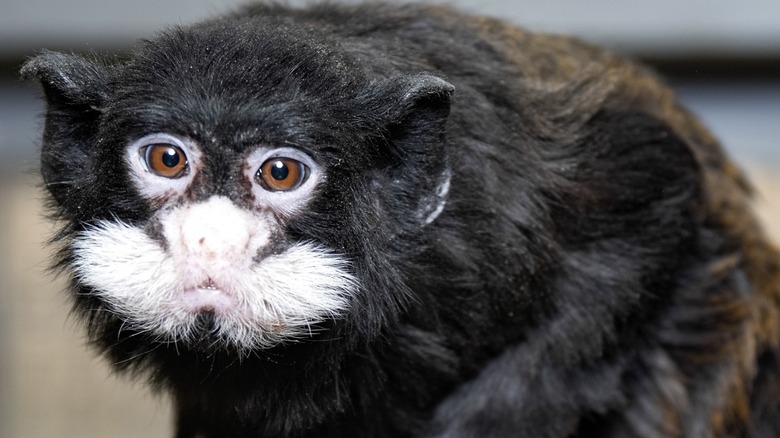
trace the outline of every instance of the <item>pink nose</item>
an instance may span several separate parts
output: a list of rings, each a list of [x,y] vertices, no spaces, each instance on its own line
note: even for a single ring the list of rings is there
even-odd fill
[[[196,276],[213,276],[230,267],[246,266],[252,263],[252,259],[259,249],[267,243],[269,235],[269,225],[263,217],[238,207],[226,197],[214,196],[206,201],[176,209],[163,219],[163,231],[171,252]]]
[[[208,201],[191,206],[182,219],[181,230],[182,242],[189,252],[212,256],[237,256],[247,252],[252,235],[252,226],[251,221],[246,212],[236,207],[229,199],[221,197],[212,197]]]

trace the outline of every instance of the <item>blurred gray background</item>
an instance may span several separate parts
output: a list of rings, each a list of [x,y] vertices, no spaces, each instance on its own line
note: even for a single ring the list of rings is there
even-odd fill
[[[0,0],[0,437],[170,437],[170,413],[166,399],[149,394],[143,386],[118,379],[84,345],[80,329],[68,316],[68,305],[60,282],[46,273],[46,254],[43,243],[53,229],[43,218],[35,170],[42,109],[35,87],[18,82],[17,71],[24,58],[42,48],[79,52],[89,51],[108,52],[125,49],[136,39],[149,36],[164,26],[188,23],[229,10],[242,2],[231,0],[186,0],[109,2],[104,0]],[[732,156],[751,176],[760,193],[756,207],[770,233],[780,241],[780,35],[780,3],[776,0],[658,0],[654,1],[598,0],[462,0],[450,2],[474,12],[502,17],[532,29],[576,35],[640,59],[656,68],[679,93],[682,101],[702,118],[724,142]]]

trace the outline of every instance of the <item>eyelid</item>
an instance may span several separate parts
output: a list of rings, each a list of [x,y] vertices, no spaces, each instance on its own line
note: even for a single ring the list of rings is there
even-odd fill
[[[308,170],[309,174],[318,171],[321,167],[311,156],[302,150],[290,147],[282,147],[278,148],[260,148],[256,150],[247,157],[246,162],[249,167],[254,173],[258,171],[263,164],[272,159],[290,159],[298,162],[304,165]]]

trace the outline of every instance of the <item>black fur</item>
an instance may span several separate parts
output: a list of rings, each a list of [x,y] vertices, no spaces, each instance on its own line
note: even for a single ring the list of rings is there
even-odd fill
[[[325,167],[328,177],[308,210],[288,223],[286,240],[315,240],[348,255],[361,286],[347,317],[326,323],[307,340],[259,351],[246,359],[218,346],[161,344],[116,316],[78,280],[71,281],[76,311],[86,323],[90,338],[118,370],[147,378],[155,388],[172,392],[176,402],[178,436],[564,437],[621,436],[660,437],[772,437],[780,430],[778,355],[778,298],[780,291],[778,253],[766,242],[750,211],[748,186],[715,141],[647,70],[572,39],[528,33],[499,21],[464,15],[443,7],[373,5],[343,6],[328,3],[298,10],[276,5],[253,5],[240,13],[189,27],[175,28],[141,44],[126,60],[114,63],[45,51],[24,65],[23,76],[41,80],[48,104],[41,168],[54,215],[62,222],[57,263],[66,273],[74,260],[68,244],[76,233],[99,219],[117,218],[143,226],[155,208],[131,189],[121,152],[128,142],[144,133],[166,131],[193,138],[209,152],[207,182],[187,194],[194,201],[219,193],[242,204],[248,193],[230,177],[241,151],[255,144],[285,144],[304,149]],[[447,168],[453,177],[444,212],[429,225],[421,217]]]

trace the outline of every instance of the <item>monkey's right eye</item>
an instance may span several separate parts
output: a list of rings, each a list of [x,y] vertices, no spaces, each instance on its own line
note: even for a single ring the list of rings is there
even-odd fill
[[[182,149],[175,145],[163,143],[153,144],[145,146],[144,156],[147,168],[156,175],[168,178],[177,178],[184,175],[188,164],[187,158]]]

